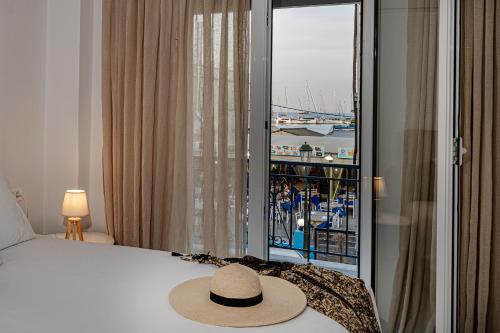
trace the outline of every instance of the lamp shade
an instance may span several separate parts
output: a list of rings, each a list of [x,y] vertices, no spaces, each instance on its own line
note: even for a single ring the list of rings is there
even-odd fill
[[[83,190],[67,190],[65,194],[62,206],[61,213],[63,216],[70,217],[81,217],[89,215],[88,205],[86,192]]]

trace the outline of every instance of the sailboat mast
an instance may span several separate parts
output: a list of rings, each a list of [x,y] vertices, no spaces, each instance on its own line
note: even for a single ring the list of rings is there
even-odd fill
[[[285,107],[287,108],[288,112],[287,114],[289,119],[291,119],[291,114],[288,103],[287,89],[285,85],[284,89],[285,103]]]
[[[309,87],[308,80],[306,80],[306,92],[309,98],[312,103],[314,111],[315,112],[317,113],[317,110],[315,102]]]
[[[326,110],[324,98],[322,93],[320,90],[320,95],[321,107],[320,112],[322,113],[326,113]]]

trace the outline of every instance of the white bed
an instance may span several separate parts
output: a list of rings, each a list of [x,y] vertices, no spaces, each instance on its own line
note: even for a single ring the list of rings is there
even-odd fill
[[[241,329],[225,328],[201,324],[183,318],[172,309],[168,301],[169,290],[186,279],[214,274],[215,266],[186,262],[165,252],[116,246],[37,238],[0,251],[3,263],[0,267],[0,333],[22,332],[51,333],[83,332],[122,333],[132,332],[143,333],[166,332],[178,333],[189,332],[231,332],[294,333],[302,332],[327,333],[347,332],[342,326],[333,320],[309,308],[300,316],[286,323],[271,326]]]

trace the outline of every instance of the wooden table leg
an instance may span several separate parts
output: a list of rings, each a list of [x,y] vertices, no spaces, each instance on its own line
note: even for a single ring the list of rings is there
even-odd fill
[[[79,219],[76,223],[77,223],[78,232],[79,238],[79,240],[83,242],[83,240],[84,242],[82,229],[81,224]]]
[[[65,239],[69,239],[69,236],[71,232],[71,228],[72,224],[69,220],[67,220],[66,229]]]

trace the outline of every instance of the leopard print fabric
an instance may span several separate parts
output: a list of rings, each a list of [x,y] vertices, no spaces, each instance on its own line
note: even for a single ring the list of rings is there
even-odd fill
[[[262,275],[278,277],[286,280],[296,285],[305,293],[308,306],[336,321],[352,333],[381,333],[375,313],[370,294],[361,279],[353,278],[341,273],[317,267],[311,264],[303,265],[280,262],[265,261],[248,255],[243,258],[227,258],[223,259],[202,254],[181,257],[181,259],[205,264],[211,264],[221,267],[233,263],[238,263],[249,267]]]

